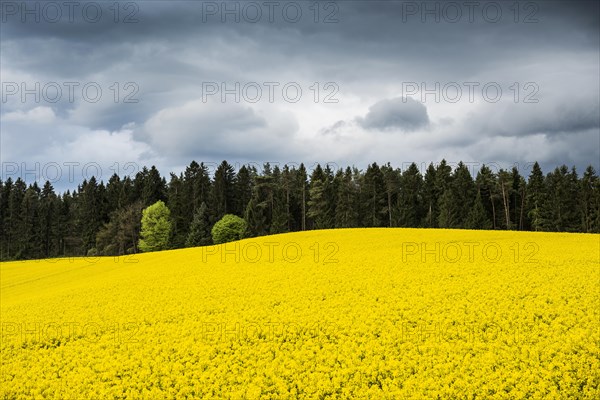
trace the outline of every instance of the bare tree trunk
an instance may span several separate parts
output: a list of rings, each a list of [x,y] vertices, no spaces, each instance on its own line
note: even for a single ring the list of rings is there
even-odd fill
[[[389,223],[389,227],[392,227],[392,217],[391,200],[391,194],[388,190],[388,207]]]
[[[429,207],[429,223],[430,227],[433,227],[432,222],[433,215],[432,214],[432,204],[430,200]]]
[[[490,199],[492,207],[493,217],[493,228],[495,231],[496,227],[496,217],[494,201],[493,202],[493,198],[490,194]]]
[[[520,220],[520,230],[523,230],[524,228],[524,214],[525,194],[525,188],[523,185],[521,195],[521,201]]]
[[[303,183],[302,194],[302,231],[305,231],[306,229],[306,207],[305,190],[305,186]]]
[[[287,221],[288,231],[291,231],[291,227],[290,222],[291,222],[290,213],[290,194],[289,187],[286,187],[286,217]]]
[[[506,229],[510,229],[510,221],[509,206],[507,203],[507,198],[504,185],[504,184],[503,180],[501,183],[502,195],[503,199],[504,211],[506,223]]]

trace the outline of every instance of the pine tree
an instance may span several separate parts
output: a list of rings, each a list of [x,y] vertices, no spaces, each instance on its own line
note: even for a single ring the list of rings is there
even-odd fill
[[[190,200],[185,198],[186,193],[184,189],[184,179],[182,173],[178,176],[172,172],[171,174],[167,192],[167,206],[171,212],[171,240],[170,238],[171,247],[175,249],[184,247],[189,234],[190,216],[191,211],[189,205],[185,202]]]
[[[358,226],[358,215],[356,206],[357,200],[357,190],[350,167],[347,167],[344,173],[340,170],[336,176],[336,179],[340,182],[337,189],[337,202],[336,209],[335,226],[338,228],[349,228]]]
[[[247,236],[262,236],[270,233],[275,204],[275,186],[272,179],[274,179],[268,164],[265,169],[269,175],[259,176],[255,177],[255,184],[253,190],[253,194],[248,204],[244,218],[247,223]]]
[[[235,206],[235,195],[234,186],[235,172],[233,167],[226,161],[222,161],[216,170],[212,186],[212,203],[213,217],[215,220],[219,220],[226,214],[234,212]]]
[[[10,228],[9,221],[9,199],[13,184],[12,178],[9,177],[4,183],[0,183],[0,261],[9,259],[7,247],[8,243]]]
[[[298,226],[294,217],[295,203],[294,189],[295,183],[295,171],[290,169],[287,164],[285,165],[282,172],[280,185],[281,195],[284,203],[283,212],[285,216],[285,230],[286,232],[298,230]]]
[[[497,225],[497,208],[496,177],[489,167],[488,168],[484,163],[478,173],[475,181],[477,189],[480,195],[487,217],[492,222],[492,229],[496,229]]]
[[[272,179],[272,200],[273,202],[271,220],[269,232],[271,234],[283,233],[288,231],[288,220],[286,198],[282,186],[282,176],[281,171],[277,165],[273,168]]]
[[[398,198],[398,226],[407,227],[418,227],[426,216],[424,212],[423,185],[423,180],[416,164],[412,163],[402,174],[400,178],[400,192]]]
[[[512,190],[512,177],[510,172],[500,169],[498,173],[497,182],[497,189],[500,194],[500,196],[502,203],[503,216],[504,216],[503,224],[505,229],[509,230],[513,228],[513,222],[510,217],[511,216],[510,207],[510,198]]]
[[[15,181],[10,192],[8,200],[8,210],[6,222],[6,228],[7,236],[6,240],[7,256],[8,259],[19,259],[25,246],[24,241],[25,241],[26,229],[25,224],[22,219],[21,209],[27,188],[25,183],[19,176]]]
[[[456,227],[458,218],[457,217],[457,208],[453,201],[453,197],[450,190],[446,190],[439,199],[438,204],[439,209],[438,220],[438,226],[441,228],[452,228]]]
[[[202,163],[199,164],[193,160],[184,172],[183,179],[183,202],[182,206],[185,207],[182,212],[183,214],[188,216],[187,220],[188,222],[185,231],[189,231],[188,229],[189,223],[195,211],[200,205],[203,202],[210,204],[211,181],[208,172],[208,168]],[[213,210],[209,210],[211,221],[214,220]]]
[[[234,214],[241,216],[245,216],[245,210],[249,202],[252,195],[253,181],[253,177],[249,169],[248,169],[244,164],[239,170],[234,181],[234,193],[235,207]]]
[[[253,196],[249,202],[246,208],[244,219],[246,220],[247,224],[247,228],[246,237],[254,237],[266,235],[268,231],[267,223],[266,218],[263,207],[260,206],[257,198]]]
[[[309,198],[309,190],[308,177],[306,169],[303,163],[301,163],[296,175],[296,195],[299,201],[300,207],[300,229],[304,232],[307,228],[307,205]]]
[[[542,212],[542,207],[545,201],[546,192],[544,178],[542,171],[538,163],[535,162],[528,180],[527,186],[526,203],[526,211],[531,227],[535,231],[543,230],[544,224]]]
[[[59,256],[58,219],[59,201],[50,182],[46,181],[41,192],[39,208],[39,217],[37,223],[39,233],[42,257],[46,258],[51,257]]]
[[[386,208],[387,201],[386,198],[386,191],[383,174],[377,163],[373,163],[368,167],[364,177],[362,195],[362,202],[364,205],[366,213],[363,216],[363,225],[367,227],[382,227],[386,226],[387,219],[386,218],[387,213]]]
[[[469,212],[472,207],[476,197],[477,192],[475,183],[467,166],[464,163],[460,162],[454,172],[451,186],[452,200],[453,200],[456,214],[456,220],[453,227],[461,227],[465,225]]]
[[[204,246],[212,244],[211,227],[209,220],[208,209],[204,201],[196,211],[190,227],[190,232],[186,241],[186,247]]]
[[[600,233],[600,181],[594,169],[590,164],[586,169],[580,182],[579,199],[579,204],[581,219],[581,232]]]
[[[478,191],[473,205],[470,210],[465,222],[465,228],[470,229],[483,229],[488,230],[492,228],[492,224],[488,217],[485,209],[483,203],[480,192]]]
[[[459,198],[462,198],[462,194],[459,194],[460,188],[466,184],[461,180],[466,180],[464,170],[466,169],[461,162],[453,175],[451,168],[444,159],[436,168],[436,189],[438,196],[438,208],[439,212],[437,221],[440,228],[454,228],[459,226],[461,222],[460,220],[462,216],[457,202]],[[458,179],[462,179],[457,182],[457,173]],[[468,169],[466,173],[468,176]]]
[[[109,214],[125,205],[126,204],[121,204],[122,199],[121,195],[123,187],[123,184],[119,176],[115,172],[110,178],[106,186],[107,213]]]
[[[58,227],[60,241],[59,252],[62,256],[77,256],[84,255],[83,248],[83,242],[78,227],[78,215],[79,213],[77,201],[78,195],[75,190],[72,194],[68,189],[61,197],[61,205],[59,213],[59,222]]]
[[[92,176],[89,181],[84,181],[82,185],[76,201],[77,209],[77,227],[81,240],[82,238],[83,254],[81,255],[86,255],[88,251],[95,246],[96,236],[100,228],[105,221],[103,206],[102,191],[97,183],[96,179]]]
[[[40,190],[35,181],[33,184],[26,189],[21,205],[20,214],[21,212],[20,220],[22,225],[20,231],[22,236],[20,238],[20,245],[17,250],[16,258],[20,259],[41,258],[41,242],[37,228],[37,221],[39,218],[39,202]]]
[[[523,177],[519,173],[517,168],[514,166],[511,172],[512,178],[512,184],[510,202],[510,208],[512,211],[514,226],[516,229],[521,230],[525,229],[526,223],[525,207],[526,193],[526,183]]]
[[[423,226],[431,228],[437,227],[437,218],[438,210],[437,205],[438,201],[436,185],[436,170],[432,163],[430,163],[426,171],[423,182],[423,202],[425,217],[424,216]]]
[[[313,229],[327,229],[331,227],[333,221],[330,220],[328,200],[328,179],[325,173],[318,163],[311,176],[310,182],[308,206],[308,211],[307,215],[312,222]]]
[[[381,167],[382,172],[385,184],[386,206],[385,208],[387,217],[387,226],[389,227],[398,226],[398,222],[399,216],[397,215],[398,207],[398,200],[400,189],[401,173],[399,169],[393,169],[389,162],[388,164]]]
[[[563,232],[565,231],[570,232],[574,231],[580,226],[581,220],[576,203],[577,194],[579,185],[575,168],[570,173],[567,166],[563,165],[556,168],[553,172],[548,174],[545,180],[546,184],[546,195],[541,212],[542,216],[544,230]]]
[[[96,237],[96,250],[98,255],[111,256],[119,256],[129,254],[134,254],[138,252],[137,246],[139,240],[141,227],[142,209],[143,209],[141,199],[123,207],[112,212],[109,222],[105,224],[99,231]]]

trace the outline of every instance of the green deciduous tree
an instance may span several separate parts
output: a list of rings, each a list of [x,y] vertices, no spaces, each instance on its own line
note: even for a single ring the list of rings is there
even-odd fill
[[[244,237],[247,225],[245,220],[237,216],[231,214],[227,214],[220,219],[220,220],[216,222],[211,231],[214,244],[220,244],[242,239]]]
[[[160,200],[143,210],[141,222],[141,237],[139,241],[139,249],[144,252],[164,250],[168,248],[171,228],[170,212],[166,205]]]

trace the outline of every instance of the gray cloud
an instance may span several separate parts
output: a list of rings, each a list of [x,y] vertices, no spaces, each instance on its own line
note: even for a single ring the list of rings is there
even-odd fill
[[[401,98],[385,99],[378,102],[369,108],[369,111],[364,118],[357,118],[357,122],[365,129],[373,129],[386,130],[397,129],[405,131],[413,131],[420,128],[426,127],[429,123],[429,118],[427,112],[427,108],[422,104],[410,98]]]
[[[260,115],[252,108],[235,103],[231,104],[212,101],[204,102],[198,99],[179,106],[163,109],[148,119],[140,129],[136,130],[134,136],[137,140],[147,143],[154,148],[160,149],[162,155],[173,159],[182,158],[214,159],[232,157],[237,158],[241,157],[263,159],[278,151],[283,155],[292,141],[298,128],[297,122],[289,115],[272,115],[277,112],[273,110],[268,121],[265,117]]]
[[[203,21],[202,2],[138,1],[137,23],[114,23],[110,3],[103,3],[103,20],[94,24],[85,22],[77,12],[74,23],[21,23],[20,14],[0,24],[0,66],[2,82],[66,82],[99,82],[105,93],[98,103],[85,102],[77,95],[74,102],[21,102],[17,95],[2,103],[0,126],[0,157],[16,161],[57,160],[66,154],[58,149],[67,148],[89,158],[110,161],[111,154],[96,148],[103,143],[119,158],[127,157],[144,164],[160,163],[167,171],[188,164],[191,158],[210,161],[226,158],[235,161],[334,161],[341,165],[407,160],[437,161],[442,158],[493,158],[514,163],[538,156],[542,162],[599,166],[599,48],[598,1],[549,1],[519,2],[520,10],[516,23],[511,2],[494,2],[502,7],[502,19],[494,24],[483,19],[482,9],[492,3],[480,0],[473,23],[468,21],[466,8],[459,23],[435,22],[430,14],[424,23],[420,13],[407,17],[404,1],[336,1],[335,23],[322,23],[332,10],[326,0],[319,3],[318,23],[314,23],[313,2],[299,2],[304,16],[296,24],[283,20],[280,6],[272,23],[265,13],[259,23],[220,21],[220,14]],[[220,82],[296,82],[303,87],[303,99],[295,104],[280,100],[251,103],[199,104],[203,81]],[[404,83],[476,82],[498,82],[505,90],[499,103],[430,101],[420,102],[417,96],[405,103],[400,100]],[[514,103],[510,88],[517,81],[522,91],[525,82],[536,82],[539,87],[539,104]],[[109,87],[114,83],[135,82],[139,88],[137,103],[114,102]],[[324,103],[326,82],[337,84],[336,103]],[[401,130],[403,135],[377,135],[375,131]],[[523,23],[533,9],[536,22]],[[316,81],[320,89],[317,99],[314,89]],[[446,2],[430,2],[444,8]],[[121,9],[120,20],[129,11]]]

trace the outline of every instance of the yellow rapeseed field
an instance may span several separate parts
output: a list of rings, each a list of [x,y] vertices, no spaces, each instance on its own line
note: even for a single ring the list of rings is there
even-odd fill
[[[5,263],[1,264],[1,399],[115,399],[260,398],[447,399],[595,399],[600,397],[600,235],[409,229],[352,229],[284,234],[207,247],[121,257],[83,258]]]

